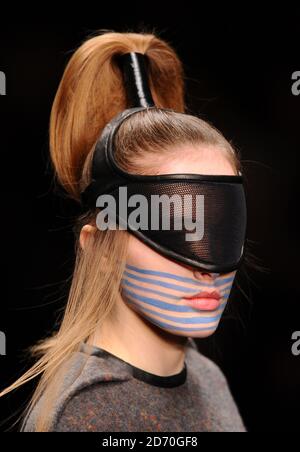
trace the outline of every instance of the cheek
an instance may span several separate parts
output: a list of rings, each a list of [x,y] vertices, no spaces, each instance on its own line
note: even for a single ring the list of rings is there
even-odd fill
[[[178,273],[177,264],[175,264],[139,240],[135,237],[131,235],[129,241],[126,263],[128,265],[145,268],[155,269],[158,271],[173,271]]]
[[[233,284],[234,284],[235,278],[237,272],[235,271],[233,272],[231,272],[223,276],[223,278],[217,278],[217,282],[218,288],[222,291],[224,296],[226,297],[226,301],[228,301],[232,288]],[[225,281],[225,284],[223,284],[223,281]]]
[[[152,254],[146,246],[142,246],[141,244],[134,242],[131,241],[131,244],[129,244],[126,263],[130,265],[134,265],[140,267],[140,266],[151,267],[156,264],[156,261]]]

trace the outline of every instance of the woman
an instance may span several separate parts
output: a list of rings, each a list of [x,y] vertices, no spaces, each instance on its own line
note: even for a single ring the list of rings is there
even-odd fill
[[[213,334],[217,328],[226,305],[239,265],[224,265],[233,261],[233,249],[218,221],[220,198],[213,199],[214,181],[206,191],[212,198],[207,208],[212,209],[208,229],[216,222],[211,237],[219,231],[224,235],[223,243],[204,242],[206,249],[193,248],[189,241],[182,242],[182,232],[137,233],[131,228],[101,228],[100,209],[92,202],[79,219],[77,226],[77,258],[69,297],[60,329],[31,349],[39,358],[35,365],[0,395],[5,394],[37,376],[41,377],[24,419],[21,431],[246,431],[222,371],[211,361],[199,353],[193,338],[203,338]],[[152,34],[120,33],[105,31],[82,44],[68,63],[53,104],[50,127],[50,147],[53,164],[59,181],[72,198],[84,202],[97,167],[96,151],[102,159],[99,134],[118,115],[133,105],[137,97],[143,107],[120,122],[114,141],[115,163],[128,175],[189,175],[183,191],[188,194],[196,187],[190,175],[208,175],[208,180],[234,181],[240,177],[241,164],[236,153],[222,135],[208,123],[185,113],[183,68],[180,61],[170,45]],[[204,252],[215,254],[216,266],[205,264]],[[96,180],[98,192],[103,191],[104,179]],[[177,186],[173,179],[173,185],[164,185],[165,192]],[[235,228],[235,223],[226,229],[229,236]],[[226,184],[226,190],[231,193],[231,183]],[[121,65],[122,55],[127,66]]]

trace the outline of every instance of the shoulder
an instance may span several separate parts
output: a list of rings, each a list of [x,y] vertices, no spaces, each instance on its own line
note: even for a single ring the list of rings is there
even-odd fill
[[[196,343],[192,340],[191,346],[187,349],[187,361],[189,368],[191,377],[200,395],[201,399],[205,400],[208,413],[210,418],[215,420],[215,426],[219,425],[220,431],[239,431],[244,432],[246,429],[239,411],[232,394],[229,384],[225,375],[219,366],[213,361],[199,352]],[[218,415],[216,420],[215,412]]]
[[[101,381],[94,384],[86,386],[80,389],[67,400],[58,414],[52,427],[52,431],[59,432],[65,432],[112,431],[112,425],[117,426],[120,421],[128,414],[128,405],[127,400],[128,392],[122,381],[115,381],[105,382]]]
[[[189,341],[189,346],[187,350],[186,359],[188,365],[191,373],[195,376],[200,383],[202,388],[219,389],[229,390],[228,383],[226,378],[223,372],[219,366],[212,360],[204,355],[199,351],[197,346],[194,340],[190,338]]]
[[[64,366],[63,379],[59,382],[60,386],[51,409],[51,420],[50,431],[55,431],[63,426],[61,419],[63,419],[66,427],[71,427],[73,421],[69,414],[75,414],[74,418],[80,422],[80,412],[85,412],[85,417],[91,403],[96,400],[95,393],[97,393],[97,400],[98,406],[105,397],[106,389],[111,386],[121,385],[121,383],[132,378],[131,374],[126,367],[120,362],[111,358],[103,352],[99,354],[97,350],[93,355],[93,348],[85,346],[83,350],[74,353]],[[42,412],[45,399],[43,395],[28,415],[24,422],[22,430],[26,432],[35,431],[35,425],[37,417]],[[101,394],[103,398],[99,398]]]
[[[223,384],[227,384],[226,379],[220,367],[213,361],[209,358],[204,355],[199,351],[195,341],[191,338],[189,338],[186,359],[189,366],[196,373],[202,377],[208,377],[214,381],[217,381]]]

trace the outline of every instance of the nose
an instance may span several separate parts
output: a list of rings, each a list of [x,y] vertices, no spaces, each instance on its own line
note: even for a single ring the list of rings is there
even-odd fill
[[[194,277],[197,279],[202,280],[206,280],[210,281],[211,280],[215,280],[220,274],[221,273],[217,273],[206,271],[208,270],[204,270],[196,269],[198,270],[193,270]]]

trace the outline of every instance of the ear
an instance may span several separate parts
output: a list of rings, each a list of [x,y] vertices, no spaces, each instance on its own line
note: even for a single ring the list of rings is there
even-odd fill
[[[90,236],[96,232],[96,227],[89,224],[86,225],[82,227],[80,234],[80,238],[79,239],[81,248],[84,249],[86,242],[86,241]]]

